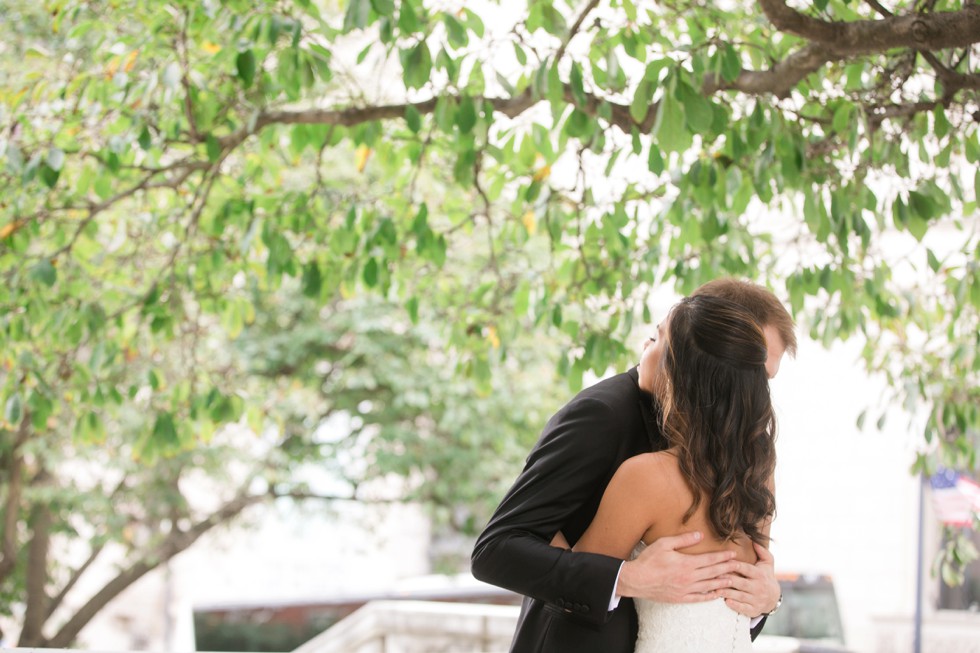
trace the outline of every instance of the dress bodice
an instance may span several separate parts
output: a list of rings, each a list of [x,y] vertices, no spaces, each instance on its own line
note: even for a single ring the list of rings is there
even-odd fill
[[[639,630],[634,653],[751,653],[752,649],[750,633],[749,618],[732,610],[721,597],[705,602],[677,604],[660,603],[642,599],[634,599],[639,625]],[[641,541],[634,550],[631,558],[635,558],[646,546]]]

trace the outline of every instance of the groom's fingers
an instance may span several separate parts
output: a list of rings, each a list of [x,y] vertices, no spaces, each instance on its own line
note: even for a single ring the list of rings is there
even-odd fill
[[[726,598],[726,604],[733,610],[748,617],[753,618],[756,616],[753,606],[751,604],[742,602],[731,598]]]
[[[652,546],[667,550],[677,550],[696,545],[702,540],[702,536],[700,532],[696,531],[692,531],[678,535],[659,538]]]
[[[765,547],[756,542],[752,542],[758,558],[757,564],[760,564],[772,566],[774,563],[774,559],[770,551]]]

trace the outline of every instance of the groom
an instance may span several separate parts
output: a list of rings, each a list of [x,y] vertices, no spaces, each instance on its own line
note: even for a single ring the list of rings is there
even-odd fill
[[[625,561],[598,554],[570,551],[549,545],[559,531],[574,545],[593,519],[606,486],[621,463],[632,456],[665,448],[648,388],[643,388],[635,367],[583,390],[548,421],[523,470],[476,542],[472,558],[472,573],[479,579],[525,595],[511,653],[570,651],[632,653],[637,633],[637,619],[632,597],[671,603],[693,602],[723,596],[735,611],[754,617],[753,638],[760,632],[764,616],[774,611],[781,597],[769,551],[757,545],[759,559],[755,566],[734,560],[731,551],[688,555],[682,550],[698,542],[703,535],[695,532],[657,540],[635,560]],[[774,377],[785,352],[795,355],[796,341],[792,317],[772,293],[758,285],[734,279],[716,279],[698,288],[694,294],[707,294],[740,303],[764,326],[769,352],[766,369]]]

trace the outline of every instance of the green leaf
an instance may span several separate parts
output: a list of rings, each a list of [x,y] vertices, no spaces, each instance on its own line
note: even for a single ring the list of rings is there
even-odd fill
[[[415,10],[414,3],[410,1],[404,0],[400,4],[400,9],[398,21],[398,27],[400,31],[407,35],[417,32],[423,27]],[[354,4],[359,0],[353,0]]]
[[[662,154],[660,150],[655,143],[650,143],[648,157],[648,167],[650,171],[659,176],[664,171],[665,165]]]
[[[573,110],[565,124],[565,131],[570,137],[577,138],[584,140],[591,136],[595,128],[595,121],[587,114],[577,108]]]
[[[23,413],[22,398],[18,392],[14,392],[8,399],[5,406],[5,412],[4,417],[6,422],[12,427],[17,427],[22,419]]]
[[[207,155],[210,162],[216,162],[221,157],[222,149],[220,142],[213,134],[208,134],[206,137],[206,145]]]
[[[570,71],[570,84],[573,97],[577,106],[582,107],[587,106],[587,99],[584,88],[583,76],[581,67],[577,62],[573,62]]]
[[[630,106],[630,115],[635,122],[639,124],[645,120],[650,107],[654,89],[654,84],[645,78],[640,83],[637,88]]]
[[[949,133],[951,126],[945,114],[945,109],[942,104],[938,104],[933,111],[934,127],[934,134],[940,139],[944,137]]]
[[[158,415],[153,428],[152,437],[155,446],[153,448],[159,450],[172,450],[179,444],[179,440],[173,414],[166,412]]]
[[[315,297],[319,296],[322,286],[322,277],[319,266],[315,262],[311,262],[304,266],[301,284],[303,294],[308,297]]]
[[[564,16],[550,4],[534,5],[541,7],[542,17],[542,26],[549,34],[559,37],[564,37],[567,30],[567,25]]]
[[[249,49],[238,53],[236,57],[236,68],[238,76],[242,81],[245,88],[249,88],[253,83],[256,70],[256,59],[253,51]]]
[[[704,133],[710,130],[714,117],[711,103],[703,96],[682,80],[677,85],[677,96],[683,104],[685,121],[693,132]]]
[[[464,14],[467,27],[479,38],[483,39],[485,32],[485,27],[483,21],[478,14],[470,9],[464,7],[462,10]]]
[[[514,294],[514,314],[519,318],[526,317],[529,306],[530,284],[527,280],[522,280],[518,286]]]
[[[362,275],[363,279],[366,285],[370,288],[376,287],[378,283],[379,273],[379,268],[376,259],[372,257],[366,262]]]
[[[432,59],[430,49],[424,40],[417,43],[415,47],[406,50],[402,50],[401,54],[403,66],[403,77],[406,87],[410,89],[419,89],[429,82],[432,66]]]
[[[60,172],[53,169],[45,163],[40,166],[39,171],[42,182],[49,188],[53,188],[56,184],[60,176]]]
[[[458,108],[456,112],[456,124],[462,134],[469,133],[475,125],[477,120],[477,115],[475,105],[472,98],[468,96],[463,96],[460,100]]]
[[[394,14],[395,4],[393,0],[370,0],[370,4],[379,15],[384,16],[391,16]]]
[[[684,109],[682,105],[671,92],[663,96],[659,105],[659,113],[654,131],[654,135],[657,143],[662,150],[668,152],[683,152],[691,146],[693,139],[685,124]]]
[[[835,132],[840,133],[844,133],[849,130],[851,116],[853,109],[853,105],[846,102],[841,102],[834,112],[832,120],[832,127]]]
[[[369,23],[370,12],[372,3],[371,0],[351,0],[349,4],[344,18],[343,31],[348,32],[358,29],[364,29]],[[404,6],[409,3],[402,3],[404,12]]]
[[[523,48],[516,42],[514,42],[513,47],[517,61],[522,66],[527,65],[527,56]]]
[[[417,297],[413,296],[406,303],[406,308],[409,314],[410,319],[414,325],[419,323],[419,301]]]
[[[140,133],[138,139],[138,143],[143,150],[145,151],[149,150],[152,145],[152,138],[149,130],[145,125]]]
[[[30,268],[29,275],[30,278],[49,287],[53,286],[57,279],[57,271],[49,260],[43,259]]]
[[[734,82],[741,73],[742,67],[738,53],[731,44],[726,43],[722,51],[721,68],[721,74],[723,79],[727,82]]]
[[[927,221],[939,215],[940,209],[934,200],[925,193],[917,191],[909,191],[909,205],[913,216],[917,217],[924,221]]]
[[[414,105],[409,104],[406,107],[405,117],[407,125],[413,133],[418,133],[421,128],[421,115]]]
[[[443,15],[443,21],[446,27],[449,42],[452,47],[458,49],[465,48],[468,44],[468,37],[466,29],[458,19],[450,13],[446,12]]]
[[[965,142],[965,152],[967,161],[974,164],[980,162],[980,133],[975,131],[973,134],[964,138]]]

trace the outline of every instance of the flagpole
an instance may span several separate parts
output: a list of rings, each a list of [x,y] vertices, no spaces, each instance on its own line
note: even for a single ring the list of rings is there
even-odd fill
[[[916,593],[914,623],[913,653],[921,653],[922,609],[922,603],[923,589],[922,585],[923,569],[924,527],[924,499],[926,479],[924,473],[920,473],[917,545],[916,584]]]

